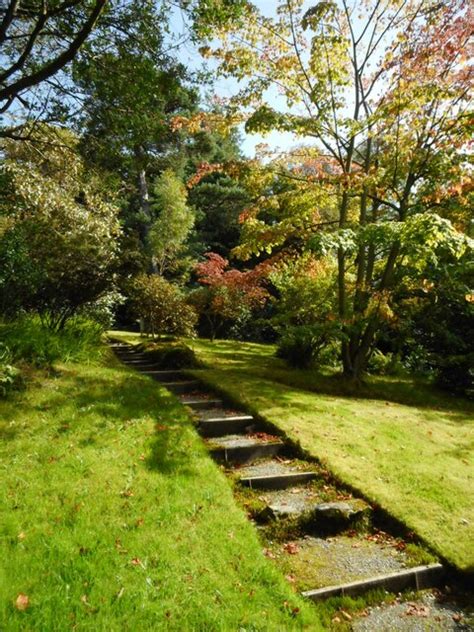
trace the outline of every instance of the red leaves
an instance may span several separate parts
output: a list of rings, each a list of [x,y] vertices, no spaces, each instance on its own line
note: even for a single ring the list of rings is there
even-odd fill
[[[197,264],[195,268],[199,283],[215,291],[212,300],[212,311],[222,316],[232,318],[237,307],[239,309],[244,305],[250,308],[254,308],[262,306],[270,295],[262,285],[263,278],[268,273],[269,265],[265,262],[250,270],[242,271],[233,268],[226,269],[229,264],[228,260],[213,252],[205,254],[207,261]]]

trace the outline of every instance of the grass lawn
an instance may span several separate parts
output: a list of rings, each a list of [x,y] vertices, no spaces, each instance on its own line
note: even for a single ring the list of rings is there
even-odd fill
[[[466,401],[442,394],[423,384],[385,378],[374,378],[355,393],[349,393],[334,376],[320,376],[313,372],[289,370],[283,362],[275,358],[271,346],[225,341],[210,342],[202,340],[189,342],[207,368],[199,371],[200,376],[247,405],[249,409],[272,422],[324,463],[342,481],[361,491],[371,501],[378,504],[419,534],[433,549],[459,569],[473,572],[474,565],[474,406]]]
[[[38,374],[28,390],[0,403],[0,514],[0,630],[17,631],[116,631],[177,630],[184,631],[321,629],[315,609],[299,598],[263,554],[254,529],[234,501],[229,483],[207,455],[202,443],[178,401],[150,379],[124,368],[110,354],[101,366],[62,364],[54,375]]]

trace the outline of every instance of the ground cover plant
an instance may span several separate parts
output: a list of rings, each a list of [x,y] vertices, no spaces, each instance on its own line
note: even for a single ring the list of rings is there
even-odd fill
[[[472,502],[472,483],[474,475],[474,460],[472,452],[474,407],[469,401],[443,395],[425,384],[409,380],[399,381],[387,378],[372,378],[365,387],[345,391],[337,377],[319,376],[315,372],[290,370],[282,361],[274,357],[274,346],[226,341],[211,342],[196,340],[188,342],[199,358],[208,367],[199,371],[200,377],[248,406],[249,410],[271,421],[312,455],[319,458],[340,481],[357,489],[373,502],[378,504],[424,539],[437,553],[463,571],[472,571],[474,564],[472,545],[474,534],[474,514]]]
[[[121,366],[110,356],[103,365],[58,364],[54,373],[36,373],[28,389],[0,403],[1,459],[2,463],[0,549],[0,628],[11,630],[245,630],[320,629],[316,611],[299,599],[263,554],[255,532],[233,500],[230,486],[206,453],[184,409],[175,398],[151,380]]]

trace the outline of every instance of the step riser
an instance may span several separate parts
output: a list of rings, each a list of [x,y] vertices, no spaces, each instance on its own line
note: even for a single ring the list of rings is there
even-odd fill
[[[283,450],[283,444],[263,444],[258,446],[248,446],[232,448],[215,448],[210,450],[211,455],[216,461],[224,463],[233,463],[244,464],[251,463],[261,458],[278,455]]]
[[[211,400],[187,401],[185,400],[180,403],[194,410],[205,410],[214,408],[218,407],[222,407],[223,403],[221,400]]]
[[[260,477],[251,477],[241,478],[238,482],[242,485],[254,489],[277,490],[281,490],[289,488],[295,485],[303,484],[313,480],[318,476],[314,473],[307,472],[303,473],[299,473],[286,475],[279,475]]]
[[[397,593],[409,589],[413,589],[420,590],[440,586],[446,574],[445,570],[441,564],[433,564],[426,566],[422,566],[391,574],[344,584],[338,586],[334,586],[303,592],[303,596],[315,602],[321,601],[332,597],[349,596],[353,597],[362,595],[370,590],[383,589],[389,592]]]
[[[200,385],[200,383],[196,381],[183,381],[180,383],[169,383],[163,382],[162,385],[163,386],[172,392],[176,394],[184,394],[192,391],[197,389]]]
[[[163,382],[171,382],[183,380],[189,380],[189,376],[186,375],[180,371],[166,371],[155,369],[149,368],[151,369],[142,369],[141,372],[146,375],[158,381]]]
[[[213,421],[201,420],[198,425],[198,430],[201,436],[208,438],[219,437],[229,434],[244,434],[250,432],[254,432],[256,428],[256,421],[251,419],[241,420],[224,419],[217,421]]]

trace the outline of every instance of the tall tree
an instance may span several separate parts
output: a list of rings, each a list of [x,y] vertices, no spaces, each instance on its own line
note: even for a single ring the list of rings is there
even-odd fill
[[[240,79],[243,87],[232,102],[247,118],[247,130],[265,132],[275,129],[289,131],[316,143],[319,154],[308,177],[330,186],[337,204],[338,229],[331,238],[338,254],[338,313],[342,328],[341,351],[345,374],[357,378],[365,369],[382,319],[383,309],[402,270],[408,242],[399,236],[417,233],[416,220],[405,230],[402,225],[416,214],[434,211],[442,197],[456,190],[461,198],[470,188],[466,162],[470,159],[467,147],[472,125],[468,109],[472,73],[466,53],[472,27],[472,10],[466,0],[453,0],[435,5],[427,0],[390,0],[319,2],[306,11],[303,0],[280,0],[276,17],[265,16],[250,2],[235,22],[216,29],[212,36],[221,39],[218,47],[204,46],[202,52],[220,59],[220,73]],[[435,219],[424,224],[432,237],[441,225]],[[290,166],[289,177],[305,177]]]
[[[182,134],[171,128],[170,119],[179,112],[193,110],[197,101],[197,92],[187,85],[187,71],[167,53],[164,31],[166,27],[167,13],[162,5],[144,0],[132,0],[105,17],[75,63],[73,77],[83,100],[83,113],[78,122],[79,129],[84,130],[83,150],[87,158],[119,174],[129,195],[137,195],[140,210],[137,219],[142,241],[146,243],[153,218],[150,205],[149,181],[169,165],[183,141]]]

